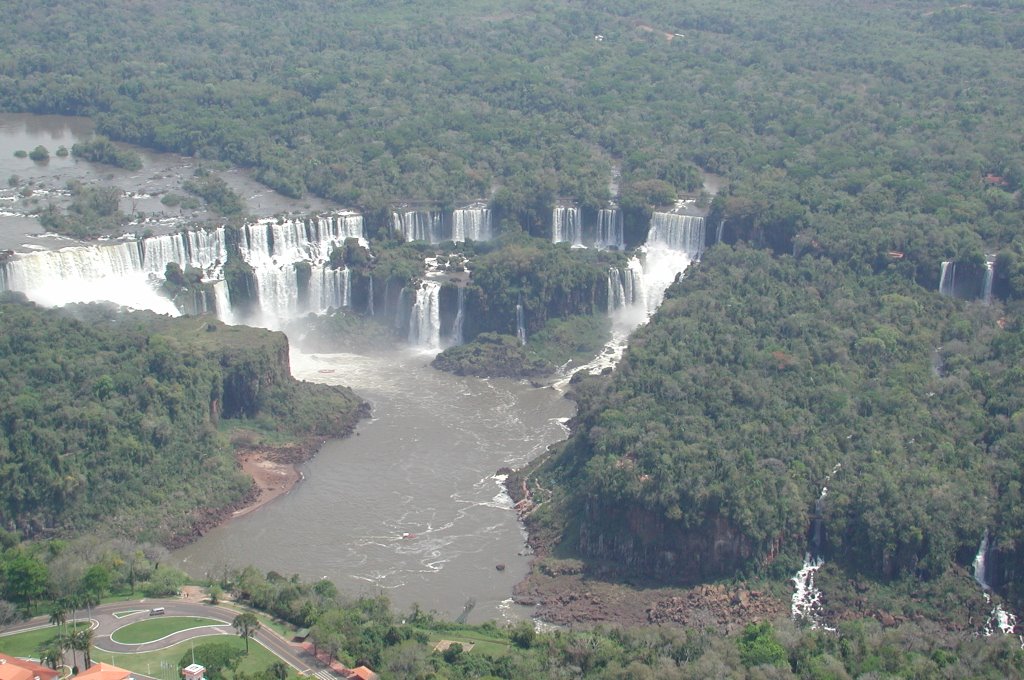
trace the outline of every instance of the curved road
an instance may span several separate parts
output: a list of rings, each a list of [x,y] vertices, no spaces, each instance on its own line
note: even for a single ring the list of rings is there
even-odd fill
[[[244,610],[178,599],[145,599],[137,601],[129,601],[100,605],[91,609],[93,636],[94,656],[98,657],[105,653],[139,653],[155,651],[192,639],[213,635],[237,635],[237,631],[231,626],[231,621]],[[111,637],[121,627],[149,618],[150,608],[163,607],[165,611],[164,616],[182,616],[203,617],[221,621],[222,625],[210,625],[177,632],[156,641],[137,644],[116,643]],[[291,643],[269,627],[263,626],[252,638],[302,674],[315,675],[324,680],[336,677],[327,666],[317,660],[299,645]],[[16,625],[0,629],[0,635],[53,626],[46,616],[39,616]],[[114,613],[134,612],[118,617]],[[76,616],[76,620],[85,620]]]

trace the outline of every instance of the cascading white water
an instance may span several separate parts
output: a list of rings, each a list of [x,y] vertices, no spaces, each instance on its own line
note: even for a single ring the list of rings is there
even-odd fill
[[[553,209],[552,220],[552,243],[569,242],[576,246],[582,246],[582,226],[580,208],[571,206],[557,206]]]
[[[517,337],[521,345],[526,345],[527,340],[525,324],[524,309],[521,296],[516,306],[516,319]]]
[[[716,244],[721,244],[724,231],[724,228],[727,220],[723,218],[719,223],[716,232]]]
[[[1001,604],[992,605],[992,599],[990,594],[991,588],[987,580],[986,569],[986,558],[990,548],[990,535],[988,530],[986,529],[973,563],[973,575],[975,580],[982,589],[983,595],[987,604],[992,607],[990,614],[981,632],[986,637],[993,635],[997,630],[1006,635],[1017,635],[1017,616],[1005,610]],[[1018,635],[1024,650],[1024,633]]]
[[[992,291],[994,276],[994,259],[990,257],[986,259],[986,268],[983,287],[983,300],[986,305],[991,304],[992,298]]]
[[[655,212],[652,216],[647,241],[648,246],[655,244],[663,244],[672,250],[685,252],[695,259],[699,258],[704,249],[705,239],[705,217],[662,212]]]
[[[374,303],[374,282],[372,274],[369,277],[368,290],[367,311],[367,315],[372,317],[375,316]]]
[[[351,271],[347,268],[333,270],[328,267],[314,267],[312,273],[309,284],[309,294],[308,311],[320,314],[332,309],[351,307]]]
[[[453,211],[451,240],[457,242],[464,242],[468,240],[479,241],[488,241],[491,237],[491,213],[486,204],[475,204],[462,208]]]
[[[433,281],[422,281],[418,287],[409,319],[408,341],[410,345],[433,351],[440,349],[440,293],[441,285]]]
[[[178,316],[178,308],[157,291],[169,262],[202,270],[206,281],[213,282],[213,300],[196,296],[193,311],[210,310],[213,305],[219,318],[230,324],[234,322],[227,288],[222,278],[222,268],[227,258],[226,231],[223,227],[211,230],[197,230],[98,245],[78,245],[55,251],[41,251],[16,256],[3,266],[3,288],[20,291],[39,304],[54,306],[77,302],[107,301],[130,307]],[[313,218],[282,221],[262,220],[239,229],[239,251],[254,270],[258,296],[264,315],[262,322],[275,327],[294,314],[352,305],[348,270],[325,271],[325,263],[333,247],[342,246],[347,238],[362,238],[362,216],[352,212],[338,212]],[[311,263],[309,304],[299,305],[299,279],[294,265],[300,262]]]
[[[622,212],[617,208],[599,209],[596,240],[595,245],[600,248],[615,248],[620,250],[624,248],[624,233]]]
[[[151,278],[143,266],[142,249],[138,241],[125,241],[106,245],[73,246],[56,251],[40,251],[17,256],[6,264],[5,284],[7,289],[22,292],[33,301],[46,306],[58,306],[80,302],[109,301],[135,309],[149,309],[160,313],[176,316],[180,313],[171,301],[157,292],[159,281]]]
[[[608,313],[612,314],[621,309],[631,307],[642,301],[638,298],[638,294],[643,288],[643,279],[642,264],[635,258],[631,258],[629,265],[624,269],[613,267],[608,270]]]
[[[227,251],[224,226],[211,230],[195,230],[145,238],[140,243],[145,271],[162,276],[168,263],[174,262],[182,268],[191,267],[202,270],[208,276],[217,276],[218,268],[223,265],[227,257]]]
[[[792,598],[791,615],[795,621],[806,620],[812,629],[836,630],[822,622],[822,594],[815,584],[816,573],[825,562],[821,555],[821,516],[825,499],[828,493],[828,481],[840,470],[841,464],[837,464],[826,478],[821,492],[815,504],[815,517],[813,521],[812,542],[811,549],[806,553],[804,563],[792,580],[794,584],[794,593]]]
[[[221,280],[215,282],[213,286],[215,302],[215,307],[214,311],[217,317],[226,324],[235,324],[235,319],[231,307],[229,290],[226,281]]]
[[[423,241],[433,244],[440,243],[443,239],[443,224],[442,213],[438,211],[405,211],[405,212],[392,212],[392,221],[394,229],[403,235],[404,239],[409,242],[416,241]]]
[[[348,238],[363,239],[363,224],[361,215],[348,212],[340,212],[314,218],[280,221],[272,219],[265,219],[243,226],[239,247],[244,260],[254,267],[303,261],[322,262],[328,259],[332,250],[343,245]]]
[[[955,261],[943,261],[941,266],[939,290],[940,294],[951,297],[954,293],[956,270],[956,265]]]
[[[704,232],[704,218],[694,217],[657,213],[652,217],[647,241],[628,262],[628,267],[617,276],[609,271],[609,308],[612,318],[612,337],[592,361],[574,370],[597,374],[617,365],[623,355],[630,332],[647,321],[660,305],[669,286],[703,252]],[[565,374],[552,385],[561,390],[567,385],[571,375]],[[612,307],[620,282],[624,305]]]
[[[454,319],[450,336],[451,344],[455,346],[463,344],[464,340],[463,333],[465,294],[465,288],[461,286],[458,288],[457,301],[457,311]]]

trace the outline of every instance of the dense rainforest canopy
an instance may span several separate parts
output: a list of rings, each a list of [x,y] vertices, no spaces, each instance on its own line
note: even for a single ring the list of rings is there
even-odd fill
[[[1015,242],[1021,213],[1016,191],[1024,177],[1019,89],[1024,22],[1018,2],[995,0],[955,7],[922,0],[895,3],[669,2],[464,1],[437,6],[395,1],[341,4],[319,0],[209,3],[105,2],[51,3],[17,0],[0,30],[0,105],[9,110],[92,115],[102,134],[152,147],[219,158],[254,167],[260,179],[292,196],[309,191],[373,212],[399,200],[424,199],[443,205],[485,196],[531,220],[560,195],[594,206],[608,198],[611,168],[619,167],[624,207],[651,193],[651,182],[682,190],[698,186],[694,163],[734,181],[724,213],[737,219],[738,232],[790,253],[794,246],[869,266],[891,249],[901,251],[918,267],[919,281],[935,286],[941,259],[973,260]],[[1002,269],[1004,292],[1019,292],[1016,244]]]
[[[675,290],[651,326],[637,335],[624,364],[607,385],[580,385],[579,430],[550,468],[576,515],[568,533],[581,550],[666,574],[660,542],[673,537],[698,549],[714,537],[729,549],[686,574],[692,579],[794,567],[824,478],[840,464],[825,512],[827,553],[851,569],[883,579],[935,576],[953,561],[968,564],[986,528],[996,537],[1000,584],[1020,594],[1021,319],[1015,301],[1024,295],[1023,131],[1024,7],[1014,0],[985,0],[967,5],[920,0],[845,3],[723,0],[401,2],[46,2],[15,0],[0,30],[0,105],[10,110],[91,115],[109,138],[249,165],[261,180],[289,195],[315,193],[379,216],[397,202],[421,199],[446,208],[481,196],[531,234],[558,196],[594,208],[613,196],[612,176],[627,217],[656,198],[699,187],[697,167],[729,177],[709,216],[727,244],[753,245],[715,248]],[[556,294],[544,275],[519,277],[515,262],[490,253],[482,258],[477,281],[519,279],[500,291],[501,314],[520,301],[548,306]],[[971,276],[960,297],[981,298],[983,271],[994,254],[993,307],[937,296],[942,261],[957,260]],[[564,266],[569,254],[544,255],[512,245],[527,267]],[[594,279],[565,265],[567,299]],[[222,194],[212,179],[191,187],[199,196]],[[630,522],[655,522],[651,535],[636,533]],[[388,266],[404,272],[409,259],[392,255]]]
[[[6,297],[0,307],[0,527],[30,536],[88,530],[161,542],[190,532],[198,510],[226,508],[240,501],[252,484],[237,468],[223,428],[239,421],[257,429],[278,430],[281,437],[324,436],[348,432],[361,412],[361,401],[346,389],[300,383],[289,376],[286,338],[279,333],[191,319],[171,319],[150,314],[123,315],[94,308],[77,309],[83,320]]]

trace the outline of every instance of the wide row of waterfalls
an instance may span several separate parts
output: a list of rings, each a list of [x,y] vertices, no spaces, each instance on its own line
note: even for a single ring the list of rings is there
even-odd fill
[[[488,241],[493,237],[491,211],[486,203],[477,203],[451,211],[402,209],[392,212],[390,226],[395,234],[399,234],[407,241],[422,241],[432,244],[437,244],[446,241],[462,242],[469,241]]]
[[[280,329],[289,321],[307,314],[322,314],[332,309],[353,308],[353,272],[330,259],[333,251],[353,238],[365,245],[362,216],[352,212],[338,212],[309,218],[257,220],[233,230],[224,227],[66,247],[62,249],[19,254],[0,265],[0,289],[22,291],[32,300],[50,306],[106,300],[130,307],[174,315],[212,313],[227,323],[244,323]],[[625,266],[608,271],[608,314],[637,310],[637,319],[646,318],[659,304],[665,288],[704,248],[704,218],[656,212],[651,221],[649,241]],[[375,293],[372,275],[361,283],[358,312],[374,316],[378,304],[392,318],[395,331],[413,345],[433,352],[461,342],[466,300],[461,285],[445,285],[445,275],[426,271],[421,279],[408,285],[380,285]],[[434,240],[438,229],[452,227],[455,234],[471,239],[489,234],[489,211],[484,205],[453,211],[451,220],[438,213],[412,211],[395,215],[396,224],[417,240]],[[202,285],[174,298],[162,289],[172,263],[187,278]],[[601,237],[607,245],[621,243],[621,216],[615,210],[602,215]],[[521,303],[515,311],[519,340],[526,343],[526,312]],[[571,231],[579,227],[579,213],[568,209],[560,213]]]
[[[553,208],[551,223],[551,240],[555,243],[568,242],[574,247],[595,247],[603,249],[625,249],[625,236],[622,212],[616,207],[612,206],[598,210],[594,222],[584,221],[584,212],[580,207],[572,205],[558,205]]]

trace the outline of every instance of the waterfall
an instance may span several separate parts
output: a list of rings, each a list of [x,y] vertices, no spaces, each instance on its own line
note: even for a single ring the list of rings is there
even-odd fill
[[[681,251],[686,253],[695,259],[699,258],[704,249],[705,239],[705,217],[684,215],[675,213],[655,212],[652,216],[647,241],[647,245],[662,244],[672,250]]]
[[[992,298],[992,290],[994,275],[994,259],[990,257],[986,261],[986,269],[984,278],[983,293],[983,300],[986,305],[991,304]]]
[[[595,246],[603,248],[615,248],[620,250],[624,248],[624,233],[622,212],[617,208],[599,209],[597,235]]]
[[[329,258],[332,250],[343,245],[348,238],[362,239],[362,216],[356,213],[340,212],[312,218],[282,221],[267,219],[244,225],[239,245],[242,256],[249,264],[255,267],[277,263],[305,261],[314,262],[324,262]]]
[[[941,295],[949,296],[953,296],[955,285],[956,265],[955,261],[943,261],[941,266],[940,277],[939,291]]]
[[[213,283],[214,297],[214,311],[217,317],[226,324],[234,324],[235,320],[231,308],[229,292],[226,281],[220,280]]]
[[[643,301],[642,291],[643,287],[643,270],[641,262],[636,258],[631,258],[625,270],[614,267],[608,269],[608,313],[612,314],[618,310],[633,307]]]
[[[563,206],[557,206],[553,209],[552,222],[552,243],[569,242],[574,246],[582,246],[582,227],[579,207]]]
[[[331,309],[346,307],[351,307],[351,272],[348,268],[334,269],[327,267],[313,267],[309,283],[308,305],[306,311],[322,314]]]
[[[7,289],[22,292],[33,301],[46,306],[57,306],[82,302],[109,301],[135,309],[147,309],[177,317],[180,313],[171,301],[157,291],[162,278],[151,277],[143,265],[143,249],[139,241],[122,241],[113,244],[72,246],[55,251],[40,251],[17,256],[7,263],[4,283]],[[159,269],[161,274],[166,263],[161,263]]]
[[[492,231],[490,210],[486,205],[481,203],[454,210],[452,218],[452,229],[451,240],[457,242],[464,242],[468,240],[477,241],[486,241],[490,239]]]
[[[973,571],[974,579],[983,590],[988,591],[990,587],[986,579],[985,565],[986,561],[986,555],[989,549],[989,541],[990,539],[988,530],[986,530],[973,563]]]
[[[611,267],[608,272],[608,283],[607,281],[608,293],[607,307],[609,315],[626,304],[626,298],[623,273],[617,268]]]
[[[367,314],[369,316],[374,316],[374,282],[372,274],[369,276],[368,291]]]
[[[452,326],[450,337],[451,345],[456,346],[464,343],[463,331],[465,294],[465,288],[460,286],[458,289],[457,302],[457,311]]]
[[[816,501],[812,520],[809,545],[802,567],[793,578],[794,588],[791,607],[791,616],[795,620],[807,619],[812,629],[836,630],[822,622],[822,594],[815,584],[816,572],[824,565],[823,553],[823,522],[822,515],[830,479],[840,470],[841,464],[837,464],[826,478],[820,494]]]
[[[716,232],[716,244],[721,244],[725,225],[726,219],[723,218],[719,223]]]
[[[522,301],[522,297],[520,294],[516,307],[517,337],[521,345],[525,345],[527,341],[525,325],[524,312]]]
[[[431,350],[440,350],[440,284],[432,281],[423,281],[417,290],[409,319],[409,325],[408,340],[411,345]]]
[[[140,242],[144,270],[163,277],[167,263],[174,262],[182,268],[191,267],[202,270],[208,275],[224,263],[227,257],[227,251],[224,226],[210,231],[202,230],[184,231],[173,234],[145,238]]]
[[[1012,635],[1017,634],[1017,617],[1012,613],[1005,610],[1001,604],[992,605],[991,587],[987,579],[986,568],[986,561],[990,548],[990,532],[986,529],[973,562],[973,575],[975,580],[982,589],[986,604],[992,607],[990,614],[981,632],[986,637],[993,635],[997,629],[1004,635]],[[1024,650],[1024,634],[1018,636]]]
[[[617,365],[625,350],[629,335],[635,328],[647,321],[660,305],[669,286],[680,276],[703,249],[704,218],[656,212],[651,221],[647,243],[637,250],[637,255],[629,259],[627,268],[617,272],[609,271],[609,295],[608,308],[612,318],[612,336],[595,358],[576,370],[593,374],[598,374]],[[571,375],[553,383],[559,389],[567,385]]]
[[[13,257],[4,267],[3,287],[23,292],[32,300],[50,307],[77,302],[108,301],[133,308],[178,315],[180,311],[159,290],[168,263],[174,262],[183,269],[190,267],[201,270],[205,281],[213,283],[212,298],[196,296],[192,312],[213,311],[228,324],[234,322],[222,270],[228,255],[226,228],[208,230],[195,230],[99,245],[78,245],[55,251],[40,251]],[[274,326],[297,314],[351,305],[350,272],[324,269],[332,250],[351,238],[362,239],[362,216],[352,212],[339,212],[303,219],[279,220],[267,219],[248,224],[239,229],[239,254],[252,267],[265,322]],[[296,270],[296,263],[309,263],[311,274],[308,289]]]
[[[392,220],[394,229],[401,234],[407,242],[418,241],[423,241],[433,244],[440,243],[443,239],[443,224],[442,213],[438,211],[405,211],[405,212],[392,212]]]

